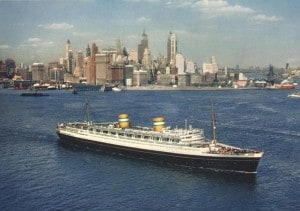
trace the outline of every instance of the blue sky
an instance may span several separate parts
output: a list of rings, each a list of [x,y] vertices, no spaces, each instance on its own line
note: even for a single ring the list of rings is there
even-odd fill
[[[148,35],[149,45],[155,59],[158,54],[166,55],[167,38],[170,31],[176,34],[178,42],[178,50],[188,59],[192,60],[202,67],[202,62],[209,62],[211,55],[215,56],[219,65],[233,67],[240,65],[241,67],[256,66],[266,67],[270,64],[283,68],[288,61],[292,67],[300,67],[300,12],[300,1],[296,0],[150,0],[102,0],[28,1],[0,1],[0,59],[4,60],[9,57],[14,58],[17,63],[24,62],[24,63],[58,61],[59,57],[64,57],[65,42],[70,38],[73,51],[85,50],[87,44],[96,43],[100,49],[114,45],[115,39],[120,39],[122,44],[128,51],[132,49],[136,50],[144,29]]]

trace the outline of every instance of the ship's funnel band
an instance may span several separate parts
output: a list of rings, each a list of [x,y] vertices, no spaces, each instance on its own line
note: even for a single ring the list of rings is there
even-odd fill
[[[155,126],[158,126],[165,125],[165,122],[153,122],[154,127]]]
[[[128,122],[130,120],[127,118],[122,118],[124,119],[119,119],[119,122]]]
[[[130,126],[128,115],[129,114],[119,114],[119,127],[122,128],[129,128]]]
[[[165,126],[164,117],[156,117],[154,118],[153,119],[153,131],[160,132],[162,131]]]

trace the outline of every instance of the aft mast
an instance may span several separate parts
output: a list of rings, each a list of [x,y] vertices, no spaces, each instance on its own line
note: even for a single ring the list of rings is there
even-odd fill
[[[214,107],[213,102],[213,98],[211,98],[211,122],[212,120],[211,124],[212,126],[213,138],[212,143],[216,144],[217,142],[216,133],[215,118]]]
[[[92,122],[90,121],[89,106],[88,100],[85,92],[85,110],[86,120],[88,125],[92,125]]]

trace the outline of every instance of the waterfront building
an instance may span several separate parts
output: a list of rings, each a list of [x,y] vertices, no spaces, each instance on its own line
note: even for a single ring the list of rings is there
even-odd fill
[[[124,81],[126,86],[132,86],[132,82],[133,76],[134,66],[132,65],[125,65],[124,70]]]
[[[218,67],[215,56],[213,56],[211,57],[211,61],[213,72],[213,73],[217,73],[218,71]]]
[[[177,69],[177,74],[184,74],[185,70],[185,60],[182,54],[178,53],[179,54],[176,54],[175,58],[175,62]]]
[[[73,76],[78,77],[84,77],[84,56],[83,52],[80,51],[76,53],[75,60],[75,68],[73,74]]]
[[[190,77],[190,84],[193,86],[200,86],[198,85],[202,84],[202,75],[199,73],[194,73],[196,74],[191,74]]]
[[[213,55],[211,58],[211,63],[203,63],[203,74],[210,73],[210,74],[214,74],[218,72],[218,66],[216,60],[216,59]]]
[[[133,75],[132,85],[135,86],[146,86],[148,83],[148,76],[147,71],[143,70],[134,70]]]
[[[195,72],[196,66],[195,68],[195,63],[192,61],[190,60],[186,62],[186,72],[189,73],[194,74]]]
[[[177,77],[178,81],[177,83],[179,84],[176,84],[180,87],[185,86],[190,86],[190,80],[191,82],[190,78],[190,74],[183,73],[185,74],[178,74]]]
[[[96,83],[96,62],[95,64],[96,55],[98,52],[98,48],[94,42],[92,45],[91,51],[91,55],[87,58],[86,71],[86,75],[87,83],[93,85],[97,84]]]
[[[144,31],[141,37],[141,42],[138,46],[138,61],[141,65],[142,62],[145,48],[148,48],[148,37],[144,29]]]
[[[202,73],[204,74],[208,73],[212,74],[213,72],[213,67],[211,63],[203,63],[203,69]]]
[[[0,61],[0,78],[6,78],[7,76],[7,72],[5,63],[1,60]]]
[[[167,47],[167,61],[170,65],[174,65],[175,63],[175,57],[177,53],[177,42],[175,34],[174,35],[171,31],[168,38]]]
[[[237,88],[238,87],[243,87],[247,86],[248,82],[248,78],[242,73],[236,73],[234,78],[237,78],[238,80],[233,81],[233,86]]]
[[[110,65],[109,67],[109,71],[111,74],[111,83],[118,84],[122,84],[123,86],[124,82],[123,69],[123,65],[120,65],[116,64],[114,65]]]
[[[137,51],[133,50],[130,50],[129,54],[128,59],[131,64],[136,64],[138,61],[138,56]]]
[[[43,63],[33,63],[31,67],[32,76],[32,80],[35,81],[40,81],[44,80],[45,71],[45,67]]]
[[[174,85],[175,83],[175,78],[176,76],[172,74],[173,75],[169,74],[161,74],[159,71],[157,74],[157,85],[161,85],[166,86]]]
[[[142,63],[145,68],[148,69],[149,69],[152,64],[152,57],[151,50],[149,48],[145,48],[144,51]]]
[[[99,53],[101,54],[96,54],[95,58],[96,72],[96,84],[99,85],[104,85],[109,77],[108,76],[108,69],[110,61],[109,60],[109,55],[104,53]]]

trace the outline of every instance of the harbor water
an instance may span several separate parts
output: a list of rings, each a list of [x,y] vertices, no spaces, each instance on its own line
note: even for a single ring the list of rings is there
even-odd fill
[[[46,91],[50,96],[38,97],[21,97],[22,91],[0,89],[0,210],[299,210],[300,185],[300,100],[286,97],[296,90],[252,90],[180,91],[141,91],[107,92],[80,92],[76,95],[67,90]],[[257,174],[236,174],[166,165],[115,155],[93,152],[87,149],[78,149],[61,145],[55,130],[58,123],[83,120],[87,118],[84,109],[86,98],[89,105],[90,117],[91,121],[118,121],[118,114],[127,114],[131,124],[152,127],[152,117],[164,117],[164,121],[167,126],[184,128],[186,123],[196,128],[203,128],[207,138],[211,138],[210,101],[213,97],[216,116],[217,138],[220,142],[231,145],[265,151],[259,165]]]

